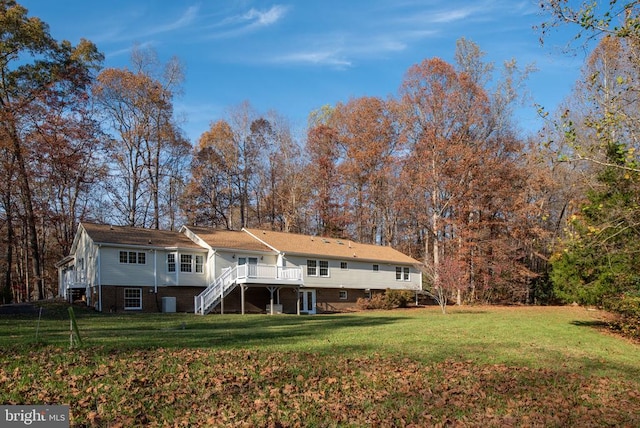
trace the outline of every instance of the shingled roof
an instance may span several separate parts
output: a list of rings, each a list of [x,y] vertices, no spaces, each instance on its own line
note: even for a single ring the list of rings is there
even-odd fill
[[[356,243],[351,240],[321,237],[255,229],[244,229],[249,233],[275,249],[286,254],[290,254],[343,259],[343,260],[352,259],[392,263],[411,264],[419,264],[418,261],[388,246]]]
[[[226,249],[250,251],[269,252],[273,252],[273,250],[243,231],[221,230],[207,227],[187,226],[183,228],[190,231],[213,249]]]
[[[117,226],[87,223],[82,222],[81,226],[95,243],[106,244],[158,247],[161,248],[185,248],[202,249],[202,247],[195,243],[185,235],[176,231],[168,231],[122,226]]]
[[[383,246],[359,243],[349,240],[271,231],[258,229],[245,229],[238,231],[220,230],[206,227],[184,226],[181,232],[87,223],[82,223],[81,226],[95,243],[104,244],[140,246],[168,248],[202,249],[207,246],[212,248],[262,252],[281,252],[286,254],[347,260],[352,259],[386,263],[419,264],[418,261],[388,246]],[[184,233],[184,229],[190,231],[194,241]]]

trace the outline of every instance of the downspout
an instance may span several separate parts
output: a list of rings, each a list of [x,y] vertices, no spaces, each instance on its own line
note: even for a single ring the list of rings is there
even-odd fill
[[[98,282],[98,311],[102,313],[102,294],[101,273],[101,244],[98,244],[97,258],[98,272],[97,278]]]
[[[214,249],[208,252],[208,257],[207,268],[208,270],[206,275],[207,281],[206,287],[214,282],[216,278],[216,259],[217,251]]]
[[[157,272],[157,251],[155,248],[154,251],[154,291],[157,296],[158,291]]]
[[[179,281],[180,261],[180,254],[178,250],[176,250],[175,261],[175,285],[177,286],[179,285]]]

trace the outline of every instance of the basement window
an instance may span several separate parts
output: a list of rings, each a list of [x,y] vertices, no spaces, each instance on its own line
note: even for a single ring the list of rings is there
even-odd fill
[[[124,288],[124,310],[137,310],[142,309],[142,288]]]

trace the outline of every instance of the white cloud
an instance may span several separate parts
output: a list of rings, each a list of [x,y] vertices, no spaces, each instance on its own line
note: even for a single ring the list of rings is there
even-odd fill
[[[106,42],[117,42],[137,40],[151,36],[177,31],[191,26],[198,16],[200,10],[198,6],[190,6],[176,19],[168,23],[145,27],[136,27],[133,31],[120,24],[116,26],[109,27],[107,31],[97,37],[91,39]],[[137,16],[140,14],[131,12],[129,15],[136,16],[137,23],[145,21]]]
[[[209,26],[209,28],[216,31],[209,35],[209,38],[228,38],[240,36],[257,30],[260,28],[267,27],[275,24],[284,18],[290,8],[282,5],[275,5],[267,10],[259,10],[252,8],[247,12],[229,17],[222,20]]]
[[[327,65],[340,68],[350,67],[352,65],[351,61],[345,59],[336,51],[311,50],[307,51],[294,52],[282,55],[276,55],[269,60],[274,63],[288,63],[314,65]]]
[[[463,8],[455,10],[445,11],[433,14],[427,20],[432,23],[448,23],[461,20],[466,18],[474,12],[474,8]]]
[[[178,29],[185,27],[189,25],[194,21],[198,14],[199,10],[199,6],[190,6],[180,18],[174,22],[158,29],[161,31],[168,31]]]
[[[276,5],[265,11],[260,11],[253,8],[243,15],[243,18],[247,20],[252,22],[251,26],[266,26],[271,25],[283,18],[287,11],[287,7],[280,5]]]

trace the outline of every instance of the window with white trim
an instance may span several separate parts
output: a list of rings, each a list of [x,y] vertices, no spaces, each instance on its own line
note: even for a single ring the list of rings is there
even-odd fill
[[[192,264],[193,256],[190,254],[181,254],[180,257],[180,272],[188,273],[192,272]]]
[[[396,280],[401,281],[409,281],[410,279],[410,271],[409,267],[396,267]]]
[[[131,310],[142,309],[142,288],[124,288],[124,310]]]
[[[146,264],[146,253],[142,252],[130,251],[119,251],[119,263],[124,264]]]
[[[307,259],[307,276],[312,276],[329,277],[330,275],[329,265],[329,261],[325,260],[315,260]]]
[[[319,263],[319,273],[321,277],[329,277],[329,262],[325,260],[320,260]]]
[[[379,270],[379,265],[377,264],[373,264],[372,267],[373,272],[378,272]]]
[[[348,270],[348,262],[344,261],[341,261],[340,264],[340,269],[343,270]]]
[[[346,300],[348,299],[348,295],[346,290],[340,290],[339,293],[339,299],[342,300]]]
[[[170,253],[168,254],[167,255],[167,272],[172,273],[176,272],[176,254],[174,253]]]
[[[180,254],[180,273],[195,273],[202,274],[204,271],[204,256],[195,254]],[[172,266],[174,270],[169,272],[175,272],[175,254]]]
[[[307,260],[307,275],[310,276],[317,276],[317,261],[315,260]]]

